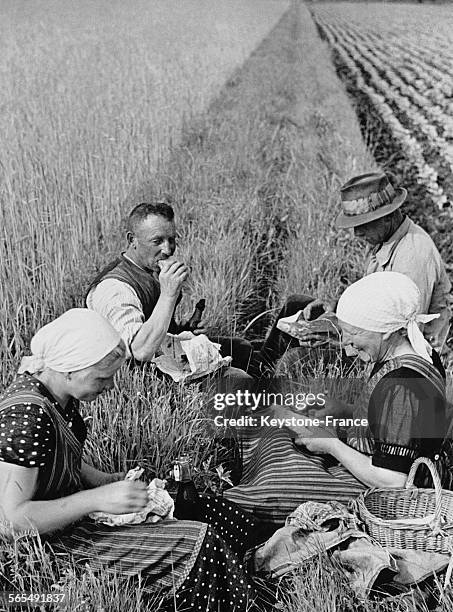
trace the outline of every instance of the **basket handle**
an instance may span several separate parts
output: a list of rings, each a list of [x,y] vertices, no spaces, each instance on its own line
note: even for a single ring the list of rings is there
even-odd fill
[[[434,529],[440,531],[441,527],[442,497],[442,487],[439,475],[434,464],[430,459],[423,457],[419,457],[412,464],[405,486],[406,489],[413,487],[415,475],[419,466],[424,463],[428,468],[431,474],[434,485],[435,493],[435,510],[433,524]]]

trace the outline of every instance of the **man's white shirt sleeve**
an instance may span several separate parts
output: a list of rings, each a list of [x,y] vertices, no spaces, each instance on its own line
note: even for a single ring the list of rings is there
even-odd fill
[[[142,326],[145,320],[141,304],[137,294],[133,288],[126,283],[116,279],[107,279],[102,281],[92,290],[89,293],[86,300],[88,308],[97,312],[106,318],[118,332],[126,345],[129,358],[131,355],[131,351],[130,346],[135,336]]]

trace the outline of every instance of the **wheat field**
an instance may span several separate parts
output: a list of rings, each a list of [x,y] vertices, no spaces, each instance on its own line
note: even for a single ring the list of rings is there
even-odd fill
[[[11,370],[10,362],[40,325],[80,300],[92,273],[118,246],[119,225],[140,185],[154,177],[179,136],[182,126],[198,116],[230,75],[275,24],[288,4],[277,0],[218,3],[215,7],[207,0],[160,0],[132,2],[89,0],[78,2],[7,0],[0,3],[0,93],[2,146],[0,152],[0,220],[3,236],[0,245],[0,302],[2,377],[4,383]]]

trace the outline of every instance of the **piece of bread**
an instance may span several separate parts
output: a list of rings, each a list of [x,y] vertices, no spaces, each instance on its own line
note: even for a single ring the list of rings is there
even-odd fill
[[[317,339],[331,337],[338,340],[340,332],[336,315],[332,313],[327,313],[312,321],[306,321],[301,312],[297,320],[291,321],[280,320],[278,323],[278,328],[292,336],[300,340],[306,341],[312,338]]]

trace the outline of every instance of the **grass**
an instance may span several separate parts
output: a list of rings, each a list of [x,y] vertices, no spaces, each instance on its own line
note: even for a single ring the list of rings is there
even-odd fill
[[[338,186],[350,175],[375,166],[362,141],[357,121],[305,5],[296,3],[279,21],[286,3],[269,0],[213,4],[188,0],[184,4],[153,1],[153,12],[144,0],[133,3],[86,1],[73,6],[69,2],[53,3],[45,25],[41,20],[42,3],[3,2],[1,71],[8,79],[0,95],[4,110],[0,123],[6,144],[0,155],[5,180],[0,183],[1,221],[5,231],[0,247],[1,383],[9,382],[35,328],[80,301],[93,272],[119,251],[121,220],[134,202],[155,195],[170,197],[175,204],[180,232],[179,251],[193,271],[180,308],[183,317],[200,297],[207,298],[206,323],[222,333],[239,333],[254,316],[281,303],[283,296],[294,291],[333,296],[361,274],[361,247],[333,229]],[[206,394],[196,386],[171,385],[157,378],[150,369],[121,369],[114,390],[83,410],[91,434],[86,447],[86,458],[102,470],[125,470],[141,463],[149,476],[165,477],[176,455],[189,451],[198,470],[199,485],[215,479],[215,452],[205,415]],[[0,545],[2,572],[17,589],[47,590],[53,585],[70,593],[66,610],[158,610],[158,600],[145,602],[143,588],[114,575],[95,576],[87,567],[74,567],[67,558],[55,565],[40,541],[34,538]],[[302,572],[287,589],[281,606],[286,612],[356,608],[368,612],[407,609],[359,603],[345,581],[322,560]],[[251,332],[264,333],[258,324]]]
[[[186,125],[199,115],[236,67],[240,65],[283,13],[287,3],[275,0],[221,3],[214,11],[209,0],[188,0],[182,4],[173,0],[135,1],[132,8],[119,0],[84,0],[77,2],[5,0],[1,3],[0,36],[2,87],[0,94],[3,146],[0,152],[0,222],[4,231],[0,246],[1,383],[7,383],[34,330],[80,300],[92,275],[118,248],[120,221],[130,209],[132,195],[161,169]],[[186,202],[179,201],[179,225],[189,229],[197,199],[187,208]],[[201,253],[203,245],[192,243],[190,230],[184,240],[190,252]],[[230,273],[233,297],[244,289],[242,282],[233,280]],[[237,237],[237,253],[248,247]],[[223,229],[223,244],[229,241],[226,225]],[[208,234],[208,225],[202,222],[203,235]],[[220,234],[218,248],[223,247]],[[201,216],[196,212],[197,226]]]
[[[362,245],[351,239],[351,231],[337,231],[333,224],[338,207],[340,185],[352,175],[376,168],[376,164],[364,145],[357,120],[349,101],[337,79],[332,65],[327,47],[320,43],[312,20],[308,18],[305,6],[301,6],[302,15],[300,20],[301,40],[298,50],[300,70],[298,77],[299,96],[289,116],[294,163],[294,170],[286,184],[287,196],[295,213],[290,237],[286,244],[286,253],[281,262],[276,294],[278,303],[280,296],[297,291],[317,296],[337,298],[348,284],[360,277],[364,265]]]
[[[293,574],[287,587],[287,593],[284,605],[285,612],[310,612],[314,610],[328,612],[427,612],[433,609],[433,600],[442,583],[436,578],[431,586],[424,585],[423,590],[417,588],[379,598],[372,594],[366,599],[360,597],[351,589],[348,575],[336,562],[329,559],[324,555],[320,555],[308,565]],[[451,610],[452,602],[451,593],[447,592],[441,605],[435,609],[439,612]]]

